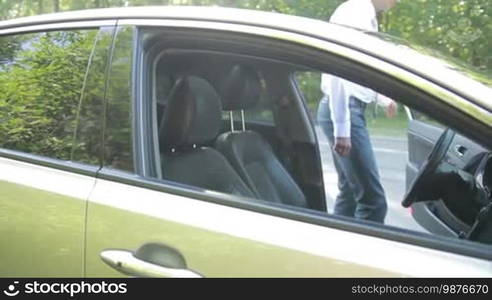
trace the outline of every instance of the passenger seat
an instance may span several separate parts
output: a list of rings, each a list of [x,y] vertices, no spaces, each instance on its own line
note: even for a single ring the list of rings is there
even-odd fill
[[[260,199],[276,203],[280,203],[307,208],[307,201],[302,191],[275,155],[271,146],[261,135],[256,132],[248,130],[234,131],[224,133],[218,137],[214,147],[226,157],[247,185]],[[261,86],[259,76],[253,68],[241,65],[234,65],[220,83],[219,91],[224,111],[246,110],[254,107],[260,98]]]

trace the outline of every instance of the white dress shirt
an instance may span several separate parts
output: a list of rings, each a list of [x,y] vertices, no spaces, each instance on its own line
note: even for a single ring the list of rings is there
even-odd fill
[[[330,100],[331,119],[334,126],[334,137],[350,137],[350,119],[349,100],[351,96],[355,97],[364,102],[369,103],[378,100],[377,93],[370,89],[338,77],[327,74],[322,74],[321,81],[321,90]],[[330,22],[349,26],[368,31],[378,32],[378,25],[375,8],[371,0],[348,0],[339,6],[331,16]],[[381,101],[386,107],[391,100],[381,97]]]

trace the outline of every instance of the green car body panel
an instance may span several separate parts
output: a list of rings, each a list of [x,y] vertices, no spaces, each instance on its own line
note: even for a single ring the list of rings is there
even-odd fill
[[[78,277],[83,276],[83,264],[86,206],[86,202],[95,179],[90,177],[71,174],[66,172],[32,165],[21,162],[5,163],[4,159],[0,158],[2,169],[0,181],[0,233],[2,237],[0,252],[0,268],[1,276],[10,277]],[[67,182],[75,187],[71,191],[67,191]],[[33,179],[38,183],[32,184]],[[44,185],[43,182],[52,182]],[[16,167],[17,171],[10,169]]]

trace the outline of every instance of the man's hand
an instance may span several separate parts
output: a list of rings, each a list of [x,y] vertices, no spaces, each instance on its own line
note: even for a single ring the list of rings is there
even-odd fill
[[[349,137],[337,137],[335,140],[334,151],[341,156],[348,156],[351,150],[351,138]]]
[[[392,118],[396,116],[397,112],[397,105],[395,101],[391,100],[391,102],[386,108],[386,115],[388,118]]]
[[[397,103],[393,100],[391,98],[387,97],[382,94],[378,94],[377,97],[377,102],[379,105],[384,107],[386,111],[386,115],[388,118],[392,118],[396,116],[397,112]]]

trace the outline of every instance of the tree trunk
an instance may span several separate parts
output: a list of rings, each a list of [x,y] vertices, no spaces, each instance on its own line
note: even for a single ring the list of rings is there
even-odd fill
[[[59,0],[53,0],[53,8],[54,12],[59,12],[60,9],[59,4],[60,6]]]

